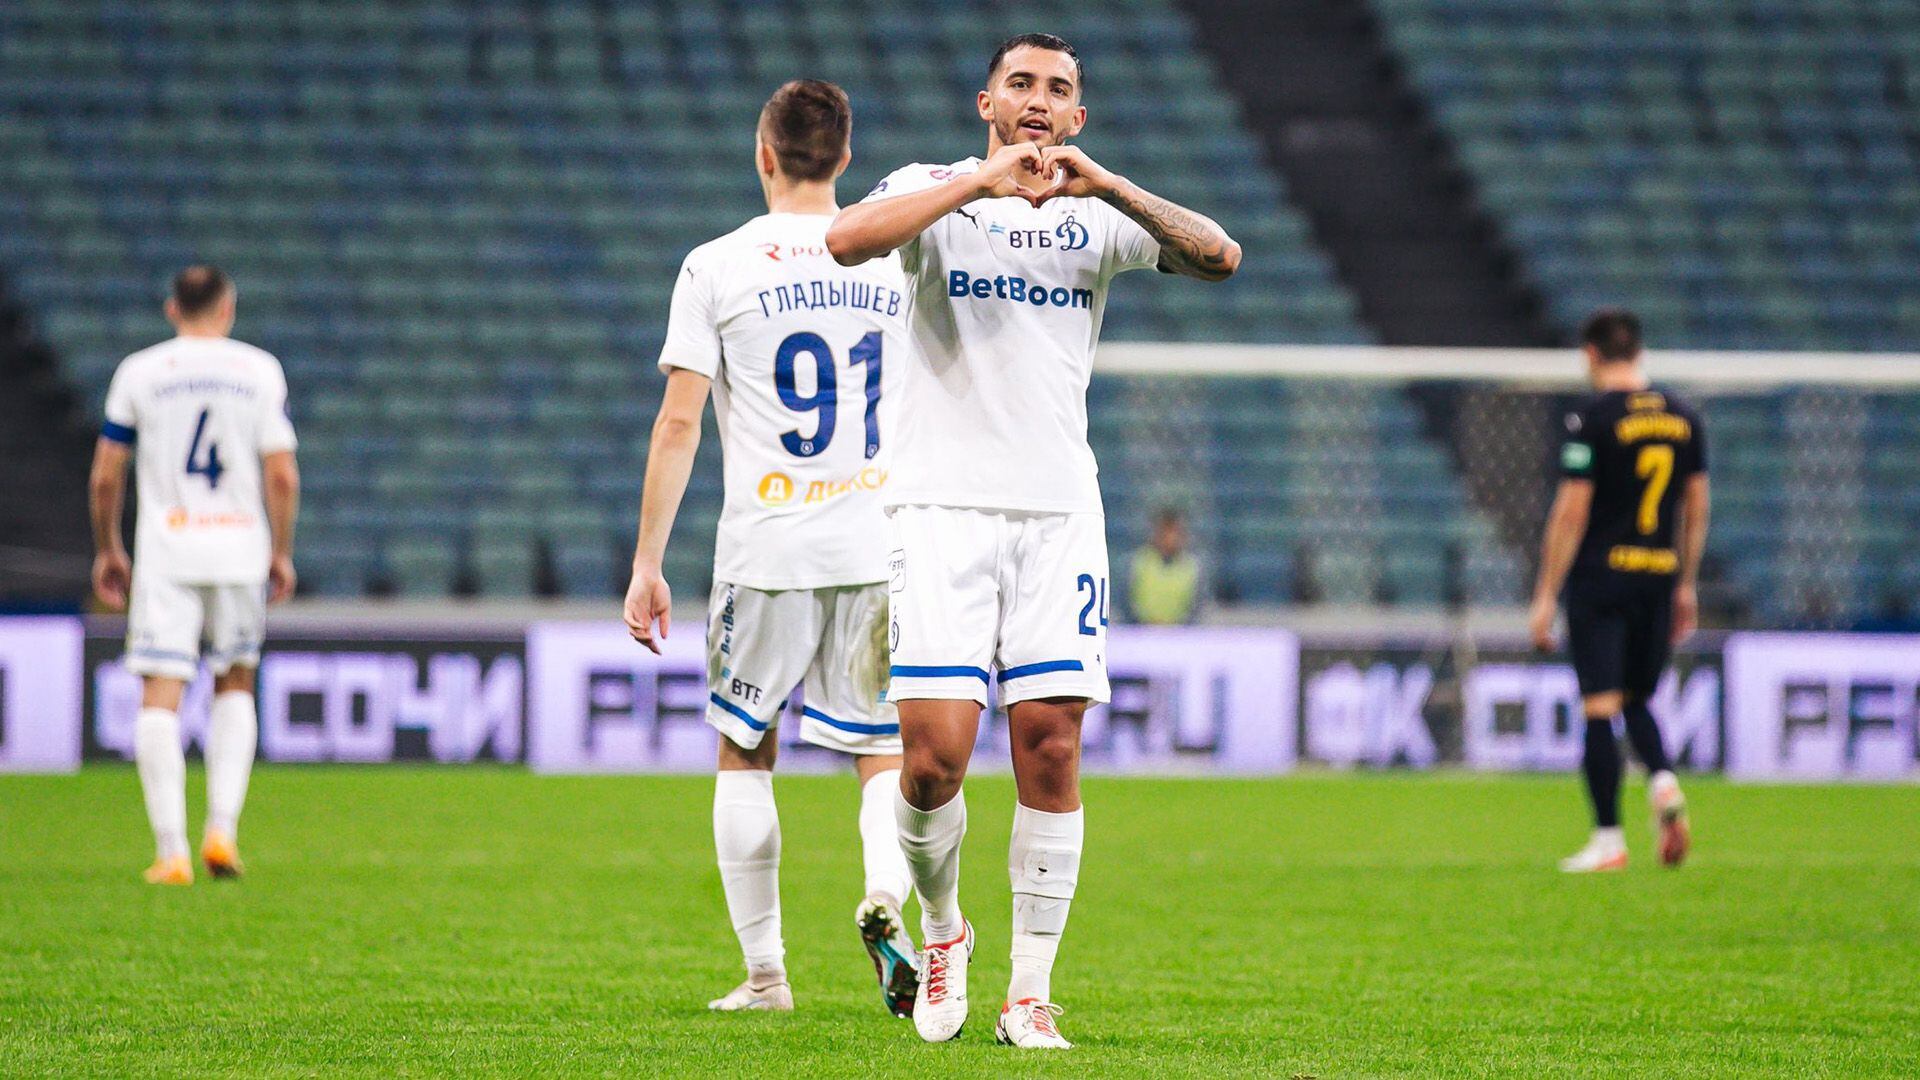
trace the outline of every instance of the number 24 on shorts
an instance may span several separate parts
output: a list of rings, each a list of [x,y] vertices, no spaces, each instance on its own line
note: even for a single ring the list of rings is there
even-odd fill
[[[1080,634],[1090,636],[1098,635],[1099,629],[1109,626],[1108,609],[1108,583],[1105,577],[1096,578],[1092,575],[1082,573],[1077,579],[1077,590],[1086,596],[1085,602],[1079,613],[1078,628]],[[1095,614],[1097,608],[1098,629],[1089,621]]]

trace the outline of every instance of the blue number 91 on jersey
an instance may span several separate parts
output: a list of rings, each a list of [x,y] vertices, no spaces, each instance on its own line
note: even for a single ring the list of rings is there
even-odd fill
[[[823,453],[832,441],[837,425],[837,394],[836,367],[831,349],[819,334],[802,330],[783,339],[775,353],[774,377],[777,392],[784,407],[798,413],[814,412],[818,414],[813,435],[802,436],[798,428],[781,434],[782,446],[792,455],[806,459]],[[878,454],[880,442],[877,412],[881,395],[883,334],[879,331],[869,331],[849,351],[849,367],[865,366],[865,457],[869,460]],[[815,372],[815,392],[809,396],[798,392],[796,364],[802,354],[811,358]]]

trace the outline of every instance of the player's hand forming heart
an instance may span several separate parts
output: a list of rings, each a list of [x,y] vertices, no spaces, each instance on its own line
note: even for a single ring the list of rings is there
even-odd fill
[[[1029,143],[1017,143],[1004,146],[989,157],[975,174],[982,196],[995,198],[1008,197],[1023,198],[1037,206],[1039,202],[1033,190],[1051,174],[1046,171],[1042,149]]]
[[[1075,146],[1049,146],[1042,150],[1043,173],[1052,177],[1052,184],[1030,200],[1036,207],[1055,197],[1100,197],[1117,187],[1118,177],[1092,160],[1085,152]]]

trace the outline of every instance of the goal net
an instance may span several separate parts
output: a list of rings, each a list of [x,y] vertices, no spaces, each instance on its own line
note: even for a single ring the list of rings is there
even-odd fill
[[[1090,399],[1090,420],[1107,500],[1116,579],[1160,510],[1176,509],[1186,518],[1219,612],[1281,606],[1311,623],[1318,615],[1382,626],[1439,615],[1514,612],[1529,592],[1566,412],[1586,393],[1584,364],[1576,350],[1530,350],[1125,344],[1103,346]],[[1914,620],[1920,566],[1920,355],[1651,352],[1648,373],[1692,402],[1705,420],[1715,503],[1700,591],[1706,624],[1725,628],[1833,628],[1899,626]]]

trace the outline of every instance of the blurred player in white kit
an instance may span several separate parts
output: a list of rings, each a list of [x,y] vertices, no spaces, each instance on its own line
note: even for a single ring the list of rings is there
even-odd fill
[[[837,209],[835,182],[850,160],[851,111],[845,93],[831,83],[799,79],[780,87],[761,112],[755,158],[769,212],[688,254],[677,282],[660,366],[668,380],[648,455],[638,540],[624,617],[634,637],[656,652],[669,631],[671,597],[661,569],[665,548],[691,473],[706,399],[711,391],[723,449],[725,498],[718,529],[708,635],[710,723],[721,733],[714,800],[715,845],[729,912],[747,966],[747,980],[709,1005],[716,1010],[791,1010],[778,891],[780,828],[771,781],[779,742],[774,731],[793,688],[804,683],[803,740],[852,755],[863,793],[858,817],[866,887],[854,917],[890,1011],[908,1016],[916,999],[917,957],[900,913],[912,887],[892,821],[901,758],[898,719],[887,698],[886,523],[879,500],[889,469],[891,367],[904,359],[903,285],[896,259],[843,269],[827,253],[824,235]]]
[[[187,844],[184,758],[178,712],[184,691],[204,657],[216,683],[205,746],[208,809],[201,854],[210,874],[236,878],[241,871],[236,839],[257,739],[254,681],[265,629],[265,605],[291,597],[296,583],[291,551],[300,487],[284,375],[275,356],[228,337],[236,316],[236,292],[230,279],[216,267],[200,265],[179,272],[164,309],[178,336],[125,358],[110,384],[90,479],[89,504],[96,549],[92,583],[100,600],[115,608],[130,604],[125,662],[144,682],[135,735],[136,762],[157,852],[145,880],[157,884],[189,885],[194,877]],[[130,562],[120,532],[128,460],[135,461],[138,515],[134,555]]]

